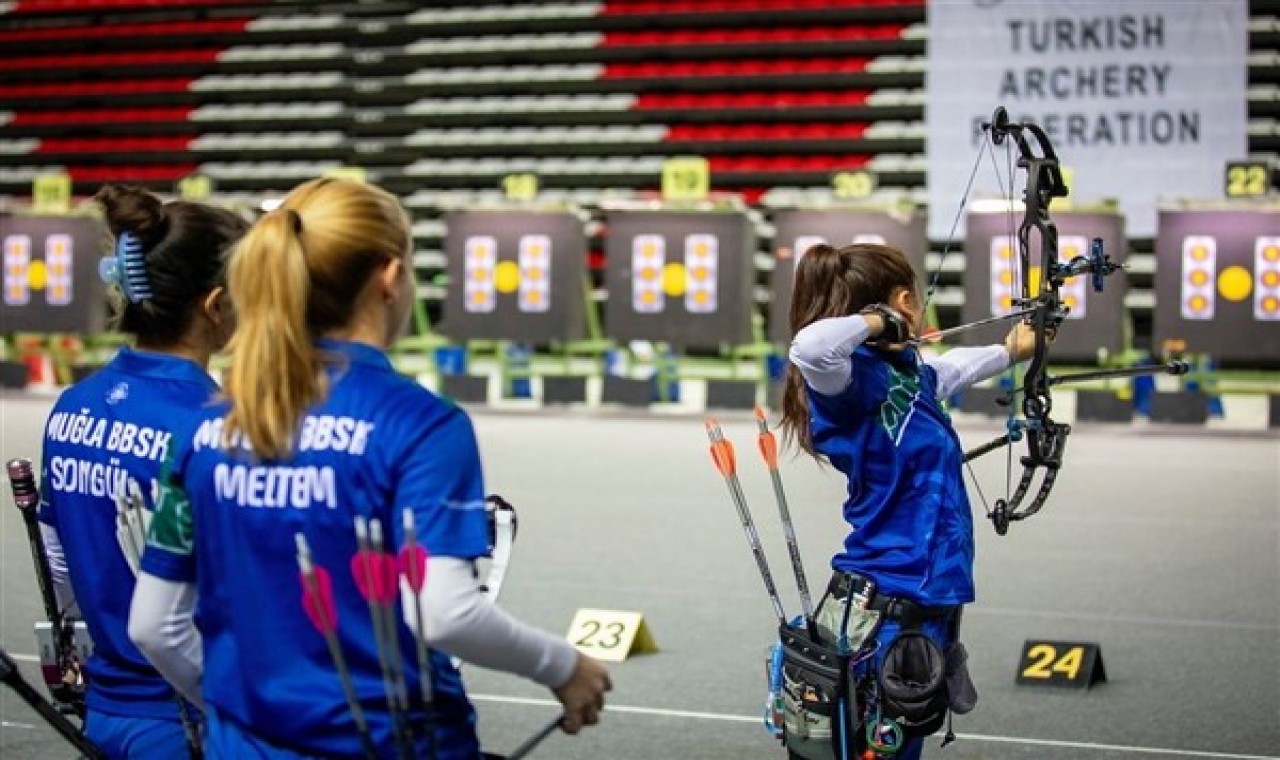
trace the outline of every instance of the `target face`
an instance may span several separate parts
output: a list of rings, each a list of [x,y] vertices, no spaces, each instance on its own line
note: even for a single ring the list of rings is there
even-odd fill
[[[109,252],[109,238],[100,223],[92,219],[73,217],[13,217],[0,220],[0,248],[3,252],[3,304],[0,314],[7,332],[62,332],[92,334],[104,332],[108,312],[104,286],[98,274],[98,261]]]
[[[1161,211],[1156,247],[1155,306],[1153,317],[1153,346],[1158,352],[1165,349],[1210,354],[1215,360],[1246,363],[1258,366],[1275,366],[1280,360],[1280,211],[1262,209]]]
[[[735,212],[617,211],[607,214],[606,281],[608,292],[605,325],[607,335],[621,341],[644,340],[668,342],[679,348],[717,348],[724,345],[750,342],[755,274],[755,233],[746,215]]]
[[[456,340],[485,339],[518,341],[535,343],[579,339],[586,337],[585,290],[587,243],[581,219],[572,213],[498,209],[454,212],[446,216],[445,248],[450,285],[446,297],[442,332]]]

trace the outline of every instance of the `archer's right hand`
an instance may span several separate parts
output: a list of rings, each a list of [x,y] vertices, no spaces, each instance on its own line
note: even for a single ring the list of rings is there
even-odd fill
[[[564,717],[560,726],[566,733],[575,734],[584,726],[598,724],[599,714],[604,708],[604,693],[612,689],[608,672],[600,662],[579,652],[577,661],[572,674],[567,682],[553,691],[564,707]]]

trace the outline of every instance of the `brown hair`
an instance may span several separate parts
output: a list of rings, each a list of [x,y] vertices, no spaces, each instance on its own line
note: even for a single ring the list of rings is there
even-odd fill
[[[376,186],[344,179],[316,179],[303,184],[291,191],[280,206],[257,222],[237,247],[229,267],[228,286],[238,317],[237,329],[229,344],[230,363],[225,378],[225,391],[231,402],[224,433],[225,443],[241,433],[259,458],[280,458],[290,454],[295,430],[306,409],[323,398],[326,392],[324,358],[313,341],[327,332],[348,325],[354,317],[358,297],[377,267],[386,261],[408,256],[411,240],[410,220],[395,196]]]
[[[154,194],[135,186],[104,185],[93,197],[103,208],[108,227],[116,239],[128,232],[137,239],[143,250],[144,272],[150,295],[136,304],[113,290],[113,322],[120,331],[135,336],[140,344],[159,348],[172,347],[182,339],[209,291],[225,281],[225,254],[248,227],[247,222],[230,211],[208,205],[181,201],[165,204]]]
[[[803,328],[822,319],[853,314],[871,304],[887,302],[894,290],[904,287],[917,293],[917,276],[903,252],[889,246],[858,243],[838,249],[822,243],[809,249],[796,265],[790,310],[790,329],[793,337]],[[796,445],[811,456],[818,456],[813,446],[810,429],[810,417],[804,381],[797,367],[788,364],[783,390],[781,426],[787,445]]]

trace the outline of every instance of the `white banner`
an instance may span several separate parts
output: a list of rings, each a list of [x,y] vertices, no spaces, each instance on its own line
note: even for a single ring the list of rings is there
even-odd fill
[[[1061,0],[930,0],[928,7],[927,144],[930,239],[963,238],[963,218],[953,234],[951,228],[980,145],[982,124],[990,120],[997,105],[1006,108],[1012,121],[1037,123],[1046,131],[1062,164],[1073,172],[1071,198],[1079,204],[1109,198],[1119,199],[1130,237],[1154,237],[1160,198],[1222,198],[1225,163],[1247,155],[1247,0]],[[1001,178],[985,157],[969,198],[1008,196],[1008,180],[1002,145],[997,155]],[[1024,174],[1018,173],[1015,196],[1019,198]]]

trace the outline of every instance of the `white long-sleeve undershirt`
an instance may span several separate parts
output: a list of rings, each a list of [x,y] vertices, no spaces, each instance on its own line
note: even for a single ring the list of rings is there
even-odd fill
[[[41,522],[39,526],[45,555],[50,573],[50,578],[59,610],[64,614],[79,615],[65,554],[56,528]]]
[[[200,686],[203,663],[202,638],[194,622],[197,593],[195,584],[169,581],[143,572],[138,575],[128,620],[128,635],[147,659],[182,696],[202,710],[204,705]]]
[[[865,317],[858,314],[819,320],[801,329],[791,343],[789,358],[801,372],[807,384],[820,394],[828,396],[837,395],[846,389],[852,380],[851,358],[856,348],[870,337],[870,327]],[[988,378],[992,377],[1009,368],[1011,359],[1004,345],[997,344],[989,346],[957,348],[925,361],[937,371],[937,398],[944,398]]]
[[[578,654],[568,642],[517,620],[493,604],[481,593],[471,560],[447,557],[428,558],[428,579],[420,595],[427,645],[479,666],[514,673],[553,689],[567,682],[575,669]],[[194,612],[197,600],[194,584],[168,581],[142,572],[133,599],[129,622],[129,636],[152,664],[182,694],[198,704],[202,663],[199,632],[194,627]],[[403,603],[405,622],[417,633],[410,592],[404,589]]]

